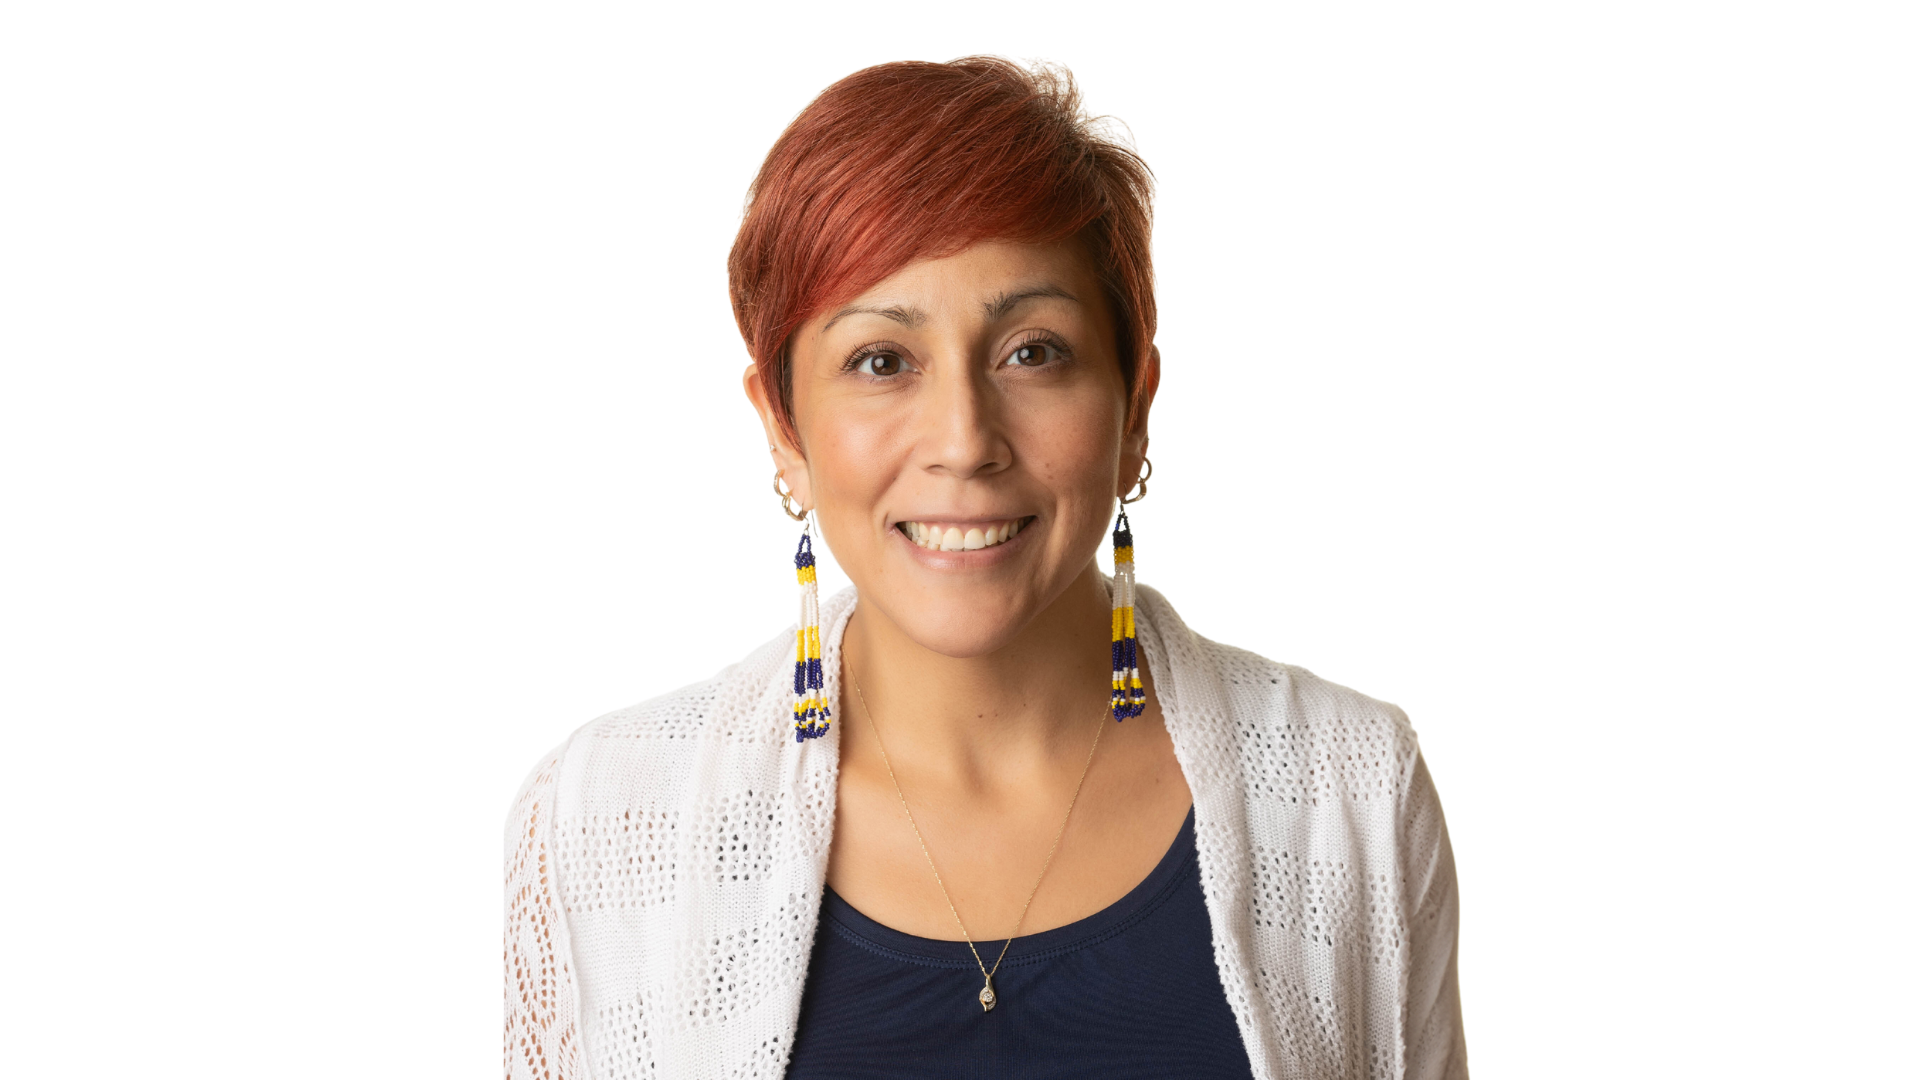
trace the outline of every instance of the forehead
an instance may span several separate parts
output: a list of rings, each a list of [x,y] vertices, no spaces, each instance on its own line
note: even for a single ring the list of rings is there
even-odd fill
[[[810,321],[818,334],[842,325],[878,316],[911,327],[936,319],[994,322],[1031,301],[1046,301],[1092,314],[1105,309],[1099,280],[1083,247],[1077,243],[1027,244],[995,241],[977,244],[953,255],[916,260],[843,304],[834,305]]]

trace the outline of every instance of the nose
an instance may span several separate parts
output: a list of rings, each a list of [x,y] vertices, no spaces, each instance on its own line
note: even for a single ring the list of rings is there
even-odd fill
[[[1012,463],[1012,450],[1004,425],[1001,405],[981,364],[966,361],[971,358],[954,358],[959,361],[937,365],[931,393],[924,398],[928,410],[922,417],[926,469],[960,479],[991,475],[1009,468]]]

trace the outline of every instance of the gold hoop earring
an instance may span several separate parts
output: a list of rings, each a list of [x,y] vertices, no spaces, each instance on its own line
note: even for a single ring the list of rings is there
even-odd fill
[[[796,512],[796,505],[791,492],[782,488],[782,476],[777,471],[773,484],[773,489],[780,497],[782,510],[792,519],[796,521],[804,521],[807,515],[803,506]]]
[[[1136,503],[1144,499],[1147,493],[1147,481],[1152,476],[1153,468],[1150,458],[1143,457],[1145,472],[1136,479],[1137,493],[1130,490],[1130,494],[1121,498],[1121,504],[1131,504]]]

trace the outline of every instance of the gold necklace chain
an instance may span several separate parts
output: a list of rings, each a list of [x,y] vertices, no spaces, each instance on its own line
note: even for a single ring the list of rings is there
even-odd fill
[[[1039,874],[1014,926],[991,971],[984,963],[947,890],[901,789],[876,726],[873,713],[849,664],[847,670],[861,703],[890,780],[934,878],[983,976],[984,984],[977,998],[985,1011],[991,1011],[997,1001],[992,980],[1018,932],[1056,852],[1079,796],[1105,727],[1105,722],[1097,724],[1095,736],[1066,811]],[[1102,721],[1108,712],[1103,708]]]

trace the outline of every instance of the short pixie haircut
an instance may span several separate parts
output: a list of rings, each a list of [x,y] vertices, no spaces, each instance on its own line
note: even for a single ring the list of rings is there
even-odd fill
[[[832,85],[803,110],[775,143],[750,188],[745,216],[728,260],[734,315],[782,428],[794,435],[788,343],[807,320],[858,295],[918,259],[951,256],[981,241],[1082,244],[1100,276],[1114,319],[1131,425],[1143,404],[1156,324],[1150,245],[1152,177],[1143,160],[1085,116],[1069,72],[1044,66],[1029,70],[995,57],[967,57],[947,63],[901,62],[866,68]]]

